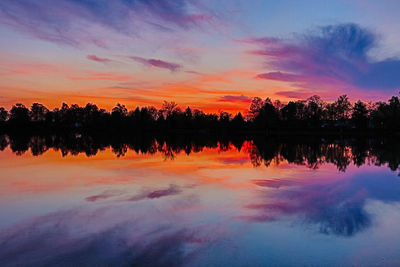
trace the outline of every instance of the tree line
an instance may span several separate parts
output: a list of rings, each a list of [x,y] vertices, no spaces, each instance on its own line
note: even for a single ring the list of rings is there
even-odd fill
[[[318,96],[313,96],[305,100],[291,101],[285,104],[278,100],[273,101],[269,98],[264,100],[258,97],[252,99],[249,109],[244,115],[240,112],[235,115],[222,111],[218,114],[214,113],[206,113],[200,110],[190,108],[182,109],[174,102],[165,101],[160,109],[153,107],[137,107],[133,110],[129,110],[125,105],[118,104],[109,112],[90,103],[83,107],[74,104],[70,106],[64,103],[61,107],[51,110],[39,103],[33,103],[29,109],[21,103],[13,105],[9,111],[0,106],[0,129],[4,132],[22,131],[55,132],[103,132],[184,131],[237,133],[246,131],[263,132],[286,131],[290,132],[307,131],[363,131],[367,130],[378,131],[400,131],[400,102],[398,97],[394,96],[386,102],[366,103],[359,100],[352,104],[346,95],[341,95],[336,101],[328,103],[324,101]]]

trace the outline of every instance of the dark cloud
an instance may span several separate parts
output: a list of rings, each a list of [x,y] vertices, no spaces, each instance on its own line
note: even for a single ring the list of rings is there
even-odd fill
[[[252,182],[257,185],[263,187],[278,188],[286,186],[298,185],[298,182],[286,179],[263,179],[261,180],[253,180]]]
[[[249,40],[248,42],[263,47],[259,50],[251,51],[251,54],[263,57],[267,66],[275,71],[258,75],[257,78],[294,82],[298,87],[316,90],[330,90],[336,88],[340,90],[347,89],[356,89],[379,90],[390,94],[395,92],[400,86],[400,59],[373,60],[370,56],[371,50],[378,47],[379,38],[376,34],[356,24],[340,24],[331,26],[322,27],[315,31],[302,35],[297,35],[296,39],[288,40],[267,38]]]
[[[293,82],[295,81],[299,81],[301,77],[298,75],[291,74],[287,73],[283,73],[279,71],[277,72],[271,72],[260,74],[256,76],[257,78],[270,80],[285,81]]]
[[[243,95],[227,95],[220,97],[218,100],[222,102],[251,102],[251,98],[247,96]]]
[[[181,193],[183,191],[176,185],[170,185],[169,187],[165,189],[161,189],[142,193],[134,196],[127,199],[129,201],[137,201],[145,199],[156,199],[168,196],[177,195]]]
[[[142,190],[142,192],[130,197],[124,197],[123,199],[119,199],[119,201],[117,202],[124,201],[138,201],[146,199],[156,199],[180,194],[182,191],[181,187],[180,187],[176,185],[172,184],[167,188],[163,189],[151,190]],[[85,198],[85,200],[91,202],[95,202],[101,200],[105,200],[111,198],[127,194],[126,193],[126,192],[118,190],[108,190],[99,194],[90,196]]]
[[[123,192],[122,191],[112,190],[107,190],[109,191],[104,191],[103,193],[96,195],[90,196],[84,199],[87,201],[92,202],[94,202],[100,200],[104,200],[109,198],[123,194]]]
[[[158,198],[166,196],[175,195],[180,193],[181,191],[178,187],[174,185],[170,185],[170,186],[168,189],[158,190],[151,192],[147,195],[147,198],[154,199],[154,198]]]
[[[161,60],[157,59],[148,59],[141,57],[133,56],[129,56],[128,58],[137,62],[144,64],[144,65],[153,67],[167,69],[171,71],[175,71],[179,70],[182,66],[178,64]]]

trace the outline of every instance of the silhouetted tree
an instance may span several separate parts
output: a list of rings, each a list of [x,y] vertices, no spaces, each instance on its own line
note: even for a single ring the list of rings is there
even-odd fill
[[[284,123],[282,124],[284,128],[300,128],[304,126],[303,121],[304,121],[306,112],[305,111],[306,108],[305,101],[297,101],[295,102],[291,101],[281,109],[281,113]]]
[[[245,122],[243,117],[240,111],[239,113],[235,115],[231,122],[231,129],[236,131],[239,130],[243,130],[245,126]]]
[[[352,120],[356,128],[363,129],[367,128],[368,124],[368,117],[369,113],[366,104],[359,100],[354,104],[352,112]]]
[[[5,108],[1,107],[0,108],[0,122],[5,122],[8,118],[8,112]]]
[[[252,100],[249,111],[249,119],[253,120],[258,116],[262,109],[264,105],[264,101],[260,98],[258,97],[254,97]]]
[[[279,114],[276,108],[275,107],[272,103],[271,99],[267,98],[263,103],[263,105],[257,116],[254,118],[253,123],[254,121],[254,126],[258,129],[265,129],[270,130],[277,127],[278,126]]]
[[[123,105],[119,103],[112,109],[111,115],[111,119],[113,127],[120,128],[122,128],[126,119],[128,112],[127,108]]]
[[[18,103],[12,107],[10,111],[10,114],[9,121],[12,127],[28,127],[28,126],[30,119],[29,114],[29,110],[22,104]]]
[[[335,119],[339,120],[343,120],[342,121],[349,118],[349,114],[351,109],[351,104],[347,96],[348,95],[341,95],[334,104],[335,110]]]
[[[320,97],[316,95],[313,96],[307,99],[306,114],[307,118],[309,121],[309,125],[312,127],[320,127],[323,117],[323,113],[324,105]]]
[[[124,106],[126,105],[121,105],[119,102],[112,110],[112,114],[113,118],[114,116],[119,118],[124,117],[126,117],[128,112],[126,107]]]
[[[183,112],[175,102],[164,101],[162,108],[158,110],[154,107],[137,107],[133,110],[128,111],[127,107],[119,103],[109,112],[90,103],[83,107],[63,103],[61,107],[50,110],[40,103],[33,103],[29,111],[23,104],[15,104],[8,113],[4,108],[0,108],[0,132],[24,130],[51,133],[67,132],[78,136],[84,133],[121,133],[126,132],[133,133],[150,131],[165,132],[200,132],[204,134],[242,134],[246,132],[276,133],[283,130],[287,132],[315,131],[321,133],[332,131],[341,133],[359,131],[368,129],[370,133],[376,131],[395,132],[400,131],[400,101],[398,97],[394,96],[386,102],[379,102],[368,105],[358,100],[353,106],[346,95],[342,95],[334,103],[326,103],[318,96],[313,96],[305,100],[291,101],[287,104],[269,99],[254,98],[251,103],[245,120],[240,112],[232,118],[232,114],[222,111],[218,115],[213,113],[207,114],[200,110],[187,107]]]
[[[193,117],[192,110],[189,108],[191,107],[187,107],[184,112],[184,124],[185,128],[190,129],[192,128],[192,121]]]
[[[389,103],[387,115],[387,122],[391,129],[399,129],[400,127],[400,102],[398,97],[397,96],[393,96],[389,101]]]
[[[172,115],[173,111],[177,108],[177,104],[174,102],[172,102],[164,101],[161,109],[162,115],[166,118]]]
[[[30,110],[29,114],[30,116],[30,120],[33,122],[42,122],[46,119],[46,115],[49,111],[46,107],[41,104],[37,103],[33,103]]]

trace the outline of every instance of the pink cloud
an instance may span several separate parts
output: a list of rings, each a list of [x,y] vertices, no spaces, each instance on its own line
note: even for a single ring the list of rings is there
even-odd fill
[[[102,58],[95,55],[88,55],[86,58],[93,61],[101,63],[108,63],[112,62],[112,60],[107,58]]]
[[[185,73],[197,75],[204,75],[201,73],[196,71],[188,70],[186,71],[185,72]]]

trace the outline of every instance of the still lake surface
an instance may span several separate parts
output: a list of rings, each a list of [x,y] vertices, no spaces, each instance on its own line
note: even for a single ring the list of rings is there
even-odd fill
[[[22,147],[5,138],[0,156],[0,266],[299,266],[364,266],[400,266],[400,180],[399,173],[400,151],[395,144],[367,140],[360,145],[345,141],[329,142],[322,140],[313,143],[287,144],[276,141],[221,143],[209,145],[185,145],[175,146],[156,141],[141,148],[122,144],[107,146],[95,150],[49,146],[39,140]]]

